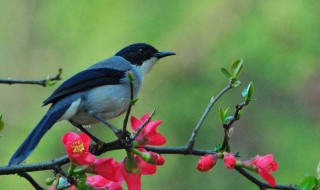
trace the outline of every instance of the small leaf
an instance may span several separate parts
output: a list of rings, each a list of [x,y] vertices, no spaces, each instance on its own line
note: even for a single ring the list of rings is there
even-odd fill
[[[130,104],[133,106],[134,104],[135,106],[135,104],[138,100],[138,98],[136,98],[132,100]]]
[[[226,119],[228,115],[229,107],[224,111],[224,122],[226,122]]]
[[[243,67],[243,59],[241,59],[240,62],[237,67],[235,71],[235,77],[237,78],[241,72]]]
[[[220,107],[219,110],[219,116],[221,124],[224,124],[225,117],[224,116],[224,111],[222,107]]]
[[[134,78],[134,76],[132,72],[130,71],[128,72],[128,76],[131,84],[132,82],[133,84]]]
[[[225,118],[225,123],[229,122],[230,121],[235,117],[231,116],[228,116],[226,117]]]
[[[318,179],[313,176],[308,176],[300,183],[299,187],[303,188],[301,189],[304,190],[312,190],[313,188],[316,184],[318,180]]]
[[[237,59],[239,60],[236,60],[232,63],[230,67],[230,71],[233,77],[237,78],[240,73],[242,69],[243,64],[243,60],[241,59]]]
[[[248,86],[248,99],[251,100],[253,92],[254,92],[254,89],[253,82],[250,82]]]
[[[246,101],[250,101],[252,99],[252,95],[254,91],[254,89],[253,82],[250,82],[248,86],[242,91],[242,96],[244,97]]]
[[[70,184],[66,178],[62,177],[59,178],[59,182],[57,188],[58,189],[62,189],[67,187],[71,185]]]
[[[317,175],[319,181],[320,179],[320,163],[319,161],[317,168]]]
[[[232,83],[234,87],[237,87],[241,85],[241,82],[238,80],[233,80]]]
[[[230,72],[225,68],[221,68],[222,73],[228,78],[231,78],[232,76]]]
[[[2,131],[4,127],[4,123],[2,119],[2,115],[0,115],[0,131]]]
[[[225,124],[228,120],[228,116],[229,106],[225,111],[221,106],[219,109],[219,115],[221,124]]]
[[[46,86],[50,86],[49,87],[53,86],[58,82],[56,81],[51,81],[50,79],[46,81]]]

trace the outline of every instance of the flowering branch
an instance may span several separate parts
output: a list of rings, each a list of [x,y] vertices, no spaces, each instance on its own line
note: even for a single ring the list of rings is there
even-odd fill
[[[197,165],[198,171],[209,171],[216,163],[218,159],[223,159],[227,168],[236,170],[250,181],[258,186],[261,190],[270,189],[293,190],[300,190],[300,188],[290,185],[276,185],[273,177],[270,173],[277,170],[277,164],[273,159],[273,155],[257,156],[248,161],[241,161],[236,158],[238,154],[234,154],[230,153],[229,139],[230,139],[232,126],[236,121],[240,119],[241,111],[252,100],[253,86],[251,82],[242,93],[245,101],[235,106],[235,113],[231,116],[228,115],[228,109],[224,110],[220,107],[220,120],[224,129],[224,136],[222,144],[217,146],[213,149],[207,150],[194,148],[197,135],[200,129],[212,108],[215,104],[226,92],[240,84],[237,78],[242,68],[242,60],[237,60],[231,66],[229,70],[223,68],[221,70],[229,79],[229,84],[215,96],[212,97],[198,122],[185,146],[175,147],[156,147],[165,144],[166,140],[164,136],[157,132],[157,127],[163,122],[159,120],[150,121],[155,114],[155,110],[150,114],[146,114],[139,118],[132,116],[130,121],[133,134],[127,132],[127,125],[132,107],[137,100],[133,98],[133,76],[129,73],[130,82],[131,100],[123,124],[122,131],[101,118],[95,117],[114,131],[118,139],[114,141],[105,143],[100,142],[95,145],[90,145],[90,137],[84,133],[78,134],[70,132],[63,136],[62,141],[66,148],[68,156],[64,156],[50,161],[31,164],[8,166],[0,167],[0,175],[17,174],[27,179],[35,189],[43,189],[27,172],[32,172],[44,170],[53,170],[56,175],[50,181],[51,189],[62,189],[60,185],[60,181],[65,181],[68,187],[72,186],[72,189],[99,189],[103,188],[114,189],[122,189],[121,184],[125,180],[129,190],[134,189],[141,189],[141,181],[140,179],[142,175],[153,175],[156,171],[156,166],[163,165],[165,160],[160,154],[176,154],[202,156]],[[95,158],[96,155],[100,155],[108,151],[126,149],[126,157],[119,163],[112,158]],[[263,182],[251,175],[247,170],[257,173],[268,182],[268,184]],[[70,162],[70,167],[67,173],[63,171],[61,167]],[[86,174],[97,174],[92,177]]]
[[[0,79],[0,84],[6,84],[10,85],[15,84],[26,84],[39,85],[45,87],[54,85],[56,82],[57,81],[61,80],[62,69],[60,67],[58,70],[58,74],[55,74],[57,75],[53,77],[49,77],[49,75],[46,79],[38,80],[23,80],[9,79],[11,78],[5,79]]]

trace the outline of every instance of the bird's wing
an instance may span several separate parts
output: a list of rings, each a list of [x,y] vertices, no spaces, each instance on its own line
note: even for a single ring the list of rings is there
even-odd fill
[[[56,89],[51,96],[46,99],[43,103],[43,106],[48,105],[46,104],[54,103],[58,100],[64,97],[78,92],[87,90],[96,87],[104,85],[117,84],[121,83],[121,79],[125,77],[125,72],[127,71],[122,71],[110,68],[93,68],[95,69],[90,69],[80,72],[67,80]]]

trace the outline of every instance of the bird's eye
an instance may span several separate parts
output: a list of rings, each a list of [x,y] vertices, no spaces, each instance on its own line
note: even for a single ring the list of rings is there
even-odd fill
[[[137,51],[141,54],[145,54],[146,53],[144,49],[140,49]]]

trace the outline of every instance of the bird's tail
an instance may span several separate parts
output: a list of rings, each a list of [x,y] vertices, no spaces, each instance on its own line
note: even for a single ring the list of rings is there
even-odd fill
[[[62,108],[58,106],[53,105],[48,111],[37,125],[32,131],[29,135],[20,146],[18,149],[11,158],[8,165],[10,166],[19,164],[25,160],[32,152],[38,144],[41,139],[44,135],[61,117],[65,112],[68,109],[69,105],[66,105]]]

